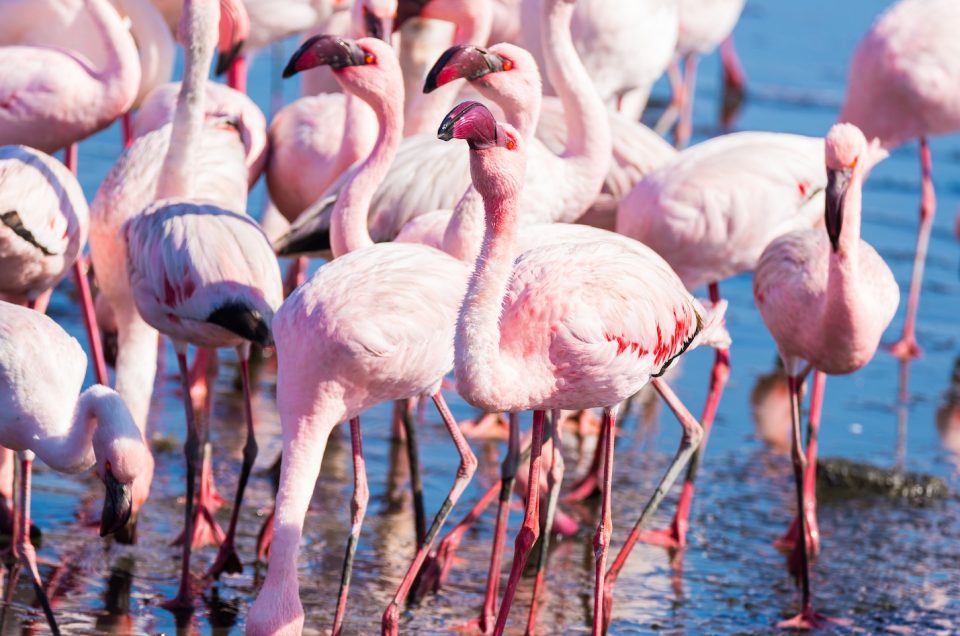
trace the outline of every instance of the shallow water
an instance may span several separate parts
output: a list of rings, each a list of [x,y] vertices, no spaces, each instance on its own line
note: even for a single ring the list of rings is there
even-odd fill
[[[662,549],[639,545],[618,581],[612,626],[613,633],[765,633],[798,608],[799,594],[785,570],[785,560],[771,545],[790,521],[795,498],[789,459],[758,441],[751,413],[751,391],[772,368],[776,353],[752,301],[748,275],[721,284],[722,294],[731,300],[732,373],[699,481],[690,539],[680,570]],[[167,349],[152,416],[152,434],[160,440],[152,497],[141,517],[141,543],[133,548],[103,542],[78,519],[78,511],[101,490],[94,480],[68,480],[37,466],[33,517],[44,532],[41,569],[65,633],[173,633],[178,627],[175,617],[157,606],[176,590],[179,550],[168,545],[182,525],[183,460],[179,450],[185,431],[172,351]],[[818,610],[853,621],[842,633],[955,633],[960,622],[960,504],[955,497],[921,506],[869,496],[852,499],[822,498],[820,512],[823,550],[811,573]],[[750,96],[737,127],[822,135],[833,121],[843,96],[847,63],[855,43],[884,3],[856,0],[852,2],[751,0],[736,32],[736,42],[748,75]],[[952,232],[960,191],[960,139],[951,137],[932,140],[938,206],[920,312],[919,338],[926,355],[912,365],[906,435],[900,448],[905,468],[943,477],[955,492],[960,457],[945,450],[935,424],[960,347],[955,312],[958,294],[958,246]],[[402,460],[390,479],[389,405],[382,405],[363,417],[371,500],[357,557],[346,633],[373,633],[414,549],[413,522]],[[897,461],[897,363],[882,351],[858,374],[828,381],[820,452],[890,467]],[[300,567],[302,597],[310,630],[330,629],[348,520],[352,478],[348,435],[340,429],[329,446],[306,527]],[[875,170],[865,190],[864,236],[889,261],[906,296],[916,230],[920,182],[915,143],[899,149]],[[640,423],[635,409],[618,434],[613,549],[617,549],[679,442],[678,425],[655,409]],[[567,509],[581,522],[579,535],[554,543],[539,623],[542,634],[588,632],[592,601],[594,504]],[[479,611],[493,522],[489,512],[465,538],[448,585],[403,615],[404,632],[443,633]],[[212,429],[219,489],[229,499],[235,486],[244,436],[234,354],[224,351]],[[262,571],[247,566],[243,575],[228,577],[206,591],[196,613],[180,628],[205,633],[239,633]],[[431,406],[419,435],[428,515],[438,508],[456,469],[456,454]],[[259,375],[257,401],[258,470],[270,467],[280,446],[271,364]],[[116,127],[81,145],[81,179],[89,197],[121,149]],[[696,106],[697,141],[717,133],[719,70],[715,56],[701,63]],[[240,524],[239,554],[249,564],[262,511],[273,496],[269,477],[252,478]],[[697,350],[686,357],[672,385],[695,413],[702,405],[712,352]],[[497,477],[502,444],[473,442],[481,467],[450,519],[456,521]],[[45,628],[29,587],[21,582],[3,633]],[[266,111],[269,107],[271,61],[265,53],[252,64],[251,93]],[[50,313],[80,338],[81,320],[68,302],[69,282],[55,296]],[[519,590],[510,631],[520,633],[531,591],[528,578]],[[568,476],[577,473],[577,440],[567,434]],[[215,547],[197,551],[193,568],[198,574],[214,559]],[[669,521],[677,499],[673,491],[657,516],[658,527]],[[447,397],[459,419],[471,416],[473,410],[450,392]],[[900,335],[903,305],[886,339]],[[262,209],[262,184],[251,199],[251,211]],[[510,528],[517,528],[522,513],[515,509]],[[217,514],[226,526],[229,505]],[[284,85],[288,99],[296,87]]]

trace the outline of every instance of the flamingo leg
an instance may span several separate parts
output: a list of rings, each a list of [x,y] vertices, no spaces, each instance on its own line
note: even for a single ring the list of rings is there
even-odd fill
[[[109,386],[109,381],[100,331],[96,321],[93,300],[87,276],[86,258],[81,255],[75,262],[73,266],[75,280],[80,296],[82,313],[93,360],[96,382],[105,386]]]
[[[362,446],[362,440],[359,417],[350,420],[351,443],[352,447],[354,474],[354,489],[351,505],[351,531],[348,539],[343,566],[338,600],[332,632],[333,636],[339,636],[342,632],[344,618],[354,558],[369,498],[369,491]]]
[[[605,427],[601,427],[593,457],[592,458],[590,467],[582,479],[574,485],[572,489],[563,497],[564,501],[569,503],[582,501],[594,494],[597,490],[599,484],[599,480],[598,476],[602,467],[603,457],[603,450],[605,443],[607,432]]]
[[[198,429],[190,393],[189,372],[186,355],[186,344],[176,343],[175,345],[183,391],[184,406],[186,414],[187,432],[184,448],[186,463],[186,491],[184,525],[183,537],[192,537],[194,520],[194,496],[201,443],[201,433]],[[192,609],[193,605],[191,583],[190,562],[192,542],[185,539],[182,543],[182,556],[180,584],[176,597],[162,604],[165,608],[173,610]]]
[[[455,420],[439,390],[432,397],[437,408],[460,455],[460,463],[456,477],[446,498],[428,530],[424,545],[418,550],[414,560],[408,569],[394,598],[383,614],[382,623],[383,634],[398,635],[399,608],[405,601],[420,569],[429,552],[438,533],[453,507],[468,484],[476,469],[478,462]]]
[[[121,118],[122,128],[122,137],[125,150],[132,145],[134,139],[133,130],[133,117],[131,112],[127,111]]]
[[[413,400],[408,399],[395,402],[402,422],[405,437],[410,475],[410,480],[415,516],[416,544],[418,550],[422,548],[426,535],[426,523],[418,447],[416,436],[413,408]]]
[[[542,446],[544,434],[545,411],[537,410],[534,414],[532,430],[530,468],[524,521],[515,541],[515,552],[510,574],[502,601],[497,616],[494,632],[495,636],[501,636],[504,631],[518,583],[530,552],[539,535],[539,511],[540,477],[542,462]]]
[[[269,513],[265,516],[264,520],[258,535],[256,548],[257,560],[263,562],[267,562],[270,552],[270,547],[273,537],[273,524],[275,516],[275,508],[272,508]]]
[[[220,547],[216,560],[207,573],[207,577],[217,579],[224,572],[235,574],[242,572],[242,565],[235,547],[235,534],[246,486],[258,453],[258,447],[254,431],[249,366],[250,344],[246,343],[237,347],[240,365],[244,396],[246,431],[247,435],[242,455],[243,459],[231,517],[226,536]]]
[[[721,102],[720,125],[725,130],[729,130],[732,126],[743,105],[746,94],[746,75],[734,45],[733,36],[729,35],[720,45],[720,52],[723,74],[723,93]]]
[[[610,408],[605,408],[603,413],[604,427],[607,431],[604,446],[604,459],[601,516],[593,541],[595,556],[595,578],[593,627],[592,632],[594,636],[600,636],[604,630],[604,607],[603,596],[605,587],[604,583],[608,549],[612,533],[612,499],[614,444],[613,429],[617,415],[617,406]]]
[[[552,443],[552,450],[549,469],[547,474],[548,492],[547,509],[541,529],[541,536],[536,575],[525,634],[532,635],[536,633],[536,625],[538,610],[538,599],[545,581],[550,541],[559,500],[560,488],[562,481],[565,467],[562,455],[562,434],[561,413],[558,409],[551,412],[550,434]]]
[[[683,549],[686,545],[686,537],[689,526],[689,517],[695,490],[695,480],[699,470],[719,404],[730,373],[730,358],[728,349],[718,349],[715,354],[708,394],[700,422],[703,429],[703,436],[700,444],[694,452],[688,467],[674,520],[669,528],[641,533],[640,541],[673,549]],[[712,282],[709,286],[710,301],[716,304],[721,300],[717,282]]]
[[[59,636],[60,632],[47,596],[42,584],[37,565],[36,552],[30,537],[31,484],[32,468],[34,453],[30,451],[21,451],[20,455],[21,477],[19,486],[20,496],[20,503],[15,532],[16,536],[13,543],[15,556],[30,575],[36,595],[52,632],[55,636]],[[14,585],[15,577],[11,576],[10,587]]]
[[[603,634],[607,631],[611,617],[613,588],[617,578],[631,551],[638,540],[644,526],[655,513],[669,489],[674,483],[702,440],[703,431],[698,421],[694,418],[668,385],[661,378],[652,378],[651,383],[667,404],[679,421],[683,429],[683,435],[677,452],[668,468],[630,533],[607,574],[604,582],[602,616],[603,620]]]
[[[671,100],[669,104],[653,127],[654,131],[661,136],[665,136],[678,120],[682,108],[683,98],[683,79],[676,55],[667,66],[667,75],[671,89]]]
[[[684,60],[683,87],[682,93],[683,99],[680,110],[680,114],[675,133],[675,147],[682,150],[688,145],[692,135],[693,121],[693,104],[695,92],[696,74],[698,59],[695,54],[688,54]]]
[[[300,256],[293,259],[288,266],[283,286],[285,298],[291,294],[295,289],[304,283],[309,262],[308,258]]]
[[[932,176],[932,156],[926,136],[921,136],[919,144],[922,184],[921,182],[922,195],[919,213],[919,227],[905,319],[901,339],[891,346],[891,351],[903,364],[923,353],[916,340],[916,322],[925,264],[936,208],[936,196]]]
[[[816,469],[819,432],[826,379],[826,375],[819,371],[814,372],[807,437],[806,466],[804,477],[805,505],[804,509],[807,547],[808,555],[814,557],[820,552],[820,536],[816,512]],[[790,527],[782,538],[775,543],[776,548],[791,551],[793,563],[799,563],[800,554],[797,545],[800,528],[799,514],[794,519]]]

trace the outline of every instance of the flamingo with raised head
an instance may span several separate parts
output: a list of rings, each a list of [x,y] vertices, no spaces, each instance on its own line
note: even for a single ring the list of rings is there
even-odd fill
[[[806,363],[820,376],[815,382],[813,399],[822,401],[822,374],[849,374],[868,364],[899,305],[899,290],[891,270],[873,248],[860,238],[862,184],[871,167],[887,155],[876,138],[869,144],[861,131],[851,124],[833,125],[826,138],[825,157],[828,179],[824,217],[825,227],[790,232],[771,242],[761,256],[754,273],[754,297],[765,324],[775,340],[787,372],[791,396],[792,450],[800,536],[807,536],[807,499],[814,491],[812,478],[805,480],[805,471],[815,471],[815,456],[808,460],[802,453],[798,391]],[[801,568],[802,606],[799,615],[781,623],[781,627],[813,629],[829,621],[814,612],[811,598],[807,540],[798,540]]]
[[[545,409],[580,410],[602,405],[607,432],[601,520],[594,538],[596,566],[594,634],[602,629],[605,559],[612,531],[613,428],[619,403],[651,380],[678,416],[685,431],[677,454],[643,514],[643,519],[652,514],[698,444],[702,433],[699,425],[664,383],[656,379],[677,356],[703,342],[717,343],[727,338],[722,322],[725,304],[707,312],[688,292],[668,264],[653,251],[639,246],[629,249],[616,240],[532,248],[518,256],[515,246],[519,200],[525,169],[524,139],[509,124],[499,125],[488,110],[477,102],[465,102],[453,110],[440,126],[440,138],[460,138],[468,141],[474,186],[485,201],[485,235],[456,325],[455,372],[458,392],[469,402],[488,411],[535,411],[525,519],[517,537],[511,572],[493,631],[502,635],[525,561],[539,534],[539,486]]]
[[[30,538],[30,488],[32,463],[35,456],[56,471],[77,474],[93,468],[106,489],[100,527],[101,537],[114,532],[125,524],[131,512],[131,484],[143,468],[147,450],[141,433],[119,395],[105,386],[95,385],[80,393],[87,369],[87,359],[80,344],[51,319],[37,311],[0,301],[0,445],[18,453],[20,464],[18,519],[12,542],[14,554],[27,569],[52,631],[60,634],[39,576],[35,551]],[[7,584],[15,585],[16,573]]]
[[[926,256],[936,208],[936,198],[932,175],[932,156],[927,137],[960,130],[960,43],[955,35],[960,26],[960,4],[947,0],[901,0],[881,14],[857,46],[851,63],[846,98],[837,121],[854,123],[869,138],[878,137],[888,151],[910,139],[919,139],[922,196],[919,211],[919,228],[902,336],[892,347],[893,354],[904,363],[921,354],[915,331]]]
[[[463,263],[431,247],[405,244],[374,244],[365,223],[371,196],[393,160],[402,136],[403,84],[397,57],[388,44],[374,38],[353,39],[322,35],[306,41],[286,67],[290,73],[323,64],[331,66],[345,90],[366,101],[378,116],[379,134],[374,149],[347,181],[333,211],[330,240],[335,258],[289,296],[275,316],[273,325],[278,355],[278,397],[284,444],[269,564],[265,582],[247,618],[247,634],[300,634],[304,618],[297,578],[297,558],[305,515],[329,435],[339,422],[350,420],[355,476],[351,526],[333,629],[337,635],[342,629],[352,564],[368,498],[358,415],[379,402],[431,395],[461,457],[457,476],[383,618],[384,633],[397,634],[399,611],[440,529],[477,467],[476,459],[448,409],[438,387],[453,364],[453,336],[457,308],[466,286],[468,271]]]
[[[137,309],[147,324],[170,337],[176,350],[184,392],[187,427],[186,446],[187,478],[182,570],[178,595],[166,605],[172,608],[192,608],[190,564],[195,480],[203,435],[196,423],[190,395],[186,351],[188,344],[207,348],[236,347],[240,361],[245,401],[246,435],[242,466],[229,527],[209,575],[216,578],[222,571],[237,572],[242,568],[235,551],[234,538],[245,486],[257,453],[250,397],[248,362],[250,344],[272,345],[269,323],[282,297],[279,268],[264,234],[252,219],[204,196],[195,185],[205,117],[205,83],[212,59],[219,9],[216,0],[187,0],[179,34],[187,52],[181,89],[153,205],[125,222],[121,231],[126,245],[130,288]],[[244,183],[247,169],[233,165]]]

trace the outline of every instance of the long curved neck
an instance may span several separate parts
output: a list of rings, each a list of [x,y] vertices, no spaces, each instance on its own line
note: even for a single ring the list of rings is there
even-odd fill
[[[138,62],[139,54],[136,45],[116,11],[107,0],[88,0],[87,5],[94,26],[102,40],[106,55],[104,67],[90,74],[103,85],[103,112],[115,115],[126,111],[130,107],[138,92],[141,78],[141,68]]]
[[[117,310],[118,326],[118,347],[116,365],[116,389],[127,405],[136,424],[145,437],[150,405],[154,388],[157,367],[159,334],[141,318],[135,308],[131,307],[124,310]]]
[[[500,346],[500,321],[503,301],[513,267],[518,208],[518,197],[489,197],[484,199],[486,218],[483,242],[461,307],[456,330],[455,365],[458,390],[473,401],[487,402],[487,396],[501,384],[497,378],[509,377],[501,371],[505,365]]]
[[[571,159],[586,159],[603,167],[604,174],[612,152],[612,142],[606,109],[577,53],[572,40],[570,28],[575,3],[564,0],[543,0],[541,31],[547,76],[558,95],[563,106],[567,131],[567,142],[563,157]]]
[[[374,101],[367,102],[376,114],[379,131],[374,145],[369,155],[357,169],[339,193],[331,218],[330,232],[331,246],[334,258],[373,244],[368,227],[369,206],[376,189],[383,180],[398,150],[403,134],[403,86],[397,81],[395,92]],[[345,136],[354,135],[358,124],[356,110],[348,106]],[[359,99],[349,95],[347,99]]]
[[[140,93],[137,100],[142,99],[149,90],[161,83],[169,81],[172,75],[175,56],[175,43],[169,27],[160,12],[150,0],[124,0],[124,6],[131,20],[131,31],[135,40],[140,62],[142,76]]]
[[[213,47],[209,29],[214,25],[208,24],[212,6],[204,7],[211,0],[186,0],[184,11],[189,22],[187,30],[188,38],[185,50],[184,71],[173,119],[169,146],[160,174],[157,191],[157,199],[193,195],[196,159],[205,113],[205,88],[210,67],[213,57]]]
[[[857,313],[862,305],[860,300],[859,263],[861,223],[862,188],[863,174],[859,167],[854,173],[844,198],[844,213],[837,251],[830,250],[826,295],[822,316],[824,327],[832,333],[850,333],[845,327],[855,322]]]

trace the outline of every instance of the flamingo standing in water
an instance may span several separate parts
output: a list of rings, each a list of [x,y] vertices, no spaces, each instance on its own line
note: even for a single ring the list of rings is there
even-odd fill
[[[239,572],[241,565],[233,543],[244,490],[257,452],[253,426],[247,363],[251,341],[264,346],[272,344],[269,322],[282,297],[278,264],[260,227],[247,216],[232,211],[215,200],[205,200],[200,189],[194,187],[205,117],[204,86],[212,59],[219,7],[215,0],[187,0],[179,33],[187,52],[183,80],[166,153],[156,189],[156,200],[148,209],[126,221],[121,232],[126,245],[131,290],[135,304],[146,323],[172,338],[179,362],[187,424],[187,485],[182,570],[178,595],[166,605],[175,609],[192,607],[190,563],[195,478],[202,436],[195,420],[190,395],[186,351],[188,343],[208,348],[237,347],[244,390],[247,440],[230,525],[209,575],[216,577],[222,572]],[[246,168],[239,168],[241,179],[245,181]]]
[[[825,158],[828,177],[825,211],[825,229],[815,228],[788,233],[770,243],[761,256],[754,273],[753,294],[764,321],[773,336],[787,372],[792,403],[792,453],[800,535],[806,537],[808,499],[814,492],[814,480],[805,478],[804,472],[815,470],[816,457],[803,456],[799,416],[799,387],[805,362],[820,376],[820,387],[814,386],[814,400],[822,400],[822,374],[849,374],[865,366],[874,355],[882,335],[895,314],[899,301],[899,290],[890,269],[874,249],[860,238],[862,184],[871,167],[886,156],[877,139],[868,144],[862,132],[851,124],[840,124],[833,126],[826,137]],[[814,612],[810,592],[807,540],[798,540],[801,563],[802,610],[797,616],[781,623],[781,627],[814,629],[828,620]]]
[[[517,257],[515,245],[519,196],[525,169],[524,140],[510,125],[498,125],[488,110],[477,102],[465,102],[451,112],[440,127],[440,138],[460,138],[468,141],[474,186],[484,199],[486,227],[482,246],[456,323],[455,372],[458,392],[469,402],[488,411],[535,410],[526,511],[494,633],[502,635],[525,561],[539,533],[539,485],[545,409],[581,410],[603,404],[606,435],[602,517],[594,538],[596,557],[594,633],[600,632],[603,620],[604,571],[612,527],[613,426],[618,404],[651,380],[680,418],[684,433],[678,453],[643,513],[646,518],[655,510],[699,442],[702,429],[665,384],[656,379],[678,355],[702,342],[727,337],[722,325],[723,304],[709,313],[692,298],[671,268],[651,250],[629,249],[616,240],[577,244],[574,250],[563,244],[532,249]]]
[[[289,61],[286,75],[320,65],[330,65],[345,90],[366,101],[377,115],[380,133],[372,151],[346,183],[333,211],[330,241],[335,258],[286,299],[273,321],[278,354],[278,398],[284,442],[281,471],[267,577],[247,620],[247,634],[300,634],[304,617],[298,594],[297,558],[304,519],[329,435],[339,422],[350,420],[355,475],[352,520],[332,633],[341,633],[353,559],[368,498],[358,414],[380,402],[431,394],[461,458],[456,478],[383,618],[383,633],[397,634],[400,609],[442,525],[476,470],[477,461],[438,389],[453,363],[453,336],[457,308],[466,286],[468,272],[465,264],[431,247],[394,243],[373,244],[366,223],[370,199],[394,157],[402,136],[403,83],[396,55],[387,44],[375,38],[353,39],[319,35],[307,41]]]
[[[916,324],[925,260],[934,218],[936,202],[932,173],[932,158],[927,137],[960,130],[960,41],[955,36],[960,26],[960,4],[949,0],[900,0],[878,18],[858,45],[851,62],[846,98],[837,121],[854,123],[869,138],[878,137],[887,150],[918,137],[922,181],[919,229],[902,336],[892,347],[893,354],[904,363],[919,355],[921,351],[916,338]]]
[[[143,469],[143,459],[148,453],[140,432],[119,395],[105,386],[97,385],[80,392],[87,369],[87,359],[80,344],[51,319],[36,311],[0,301],[0,444],[19,453],[20,467],[18,522],[12,541],[13,553],[27,569],[53,634],[60,633],[39,577],[35,551],[30,539],[30,490],[32,462],[36,456],[56,471],[75,474],[94,468],[106,489],[100,528],[101,536],[114,532],[126,523],[131,511],[131,483]],[[7,584],[15,585],[16,573]]]

